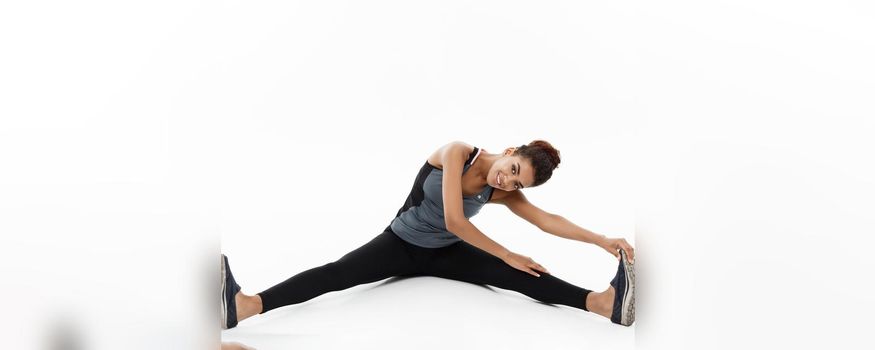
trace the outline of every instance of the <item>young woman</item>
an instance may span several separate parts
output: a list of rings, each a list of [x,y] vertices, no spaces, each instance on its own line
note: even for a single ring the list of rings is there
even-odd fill
[[[618,324],[629,326],[634,322],[635,281],[633,268],[634,250],[624,239],[610,238],[593,233],[572,223],[561,216],[545,212],[529,202],[523,194],[523,190],[546,183],[560,162],[559,152],[546,141],[537,140],[526,145],[508,148],[501,153],[493,154],[462,142],[452,142],[435,151],[420,169],[407,200],[386,229],[369,242],[331,263],[302,272],[260,293],[251,296],[243,294],[231,273],[227,257],[222,256],[222,328],[231,328],[244,319],[284,306],[303,302],[328,292],[341,290],[395,276],[434,276],[517,291],[541,302],[566,305],[599,314]],[[552,275],[542,266],[529,257],[511,251],[488,237],[469,221],[487,202],[506,205],[512,212],[546,232],[562,237],[598,245],[619,259],[617,274],[604,292],[594,292],[568,283]]]

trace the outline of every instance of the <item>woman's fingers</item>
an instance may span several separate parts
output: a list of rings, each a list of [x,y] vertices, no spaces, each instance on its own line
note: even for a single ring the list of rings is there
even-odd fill
[[[531,269],[533,271],[537,274],[539,272],[544,273],[548,273],[549,275],[549,271],[546,268],[539,264],[534,262],[527,264],[527,268]]]
[[[530,266],[530,267],[541,272],[550,274],[549,273],[549,272],[546,268],[541,265],[537,263],[534,264]]]
[[[620,249],[624,250],[630,263],[634,263],[635,255],[634,249],[626,240],[622,238],[616,239],[608,239],[606,243],[602,247],[619,260],[621,259]]]
[[[620,243],[621,247],[626,253],[628,257],[628,259],[630,263],[634,263],[634,248],[630,245],[623,238]]]
[[[513,265],[511,266],[523,272],[527,273],[536,277],[540,277],[538,273],[528,266],[524,264],[518,267]]]
[[[519,270],[527,273],[531,275],[536,277],[540,277],[540,274],[537,272],[548,273],[550,272],[541,265],[535,262],[532,258],[518,254],[514,253],[507,255],[514,257],[509,259],[505,260],[506,263]]]
[[[533,269],[528,265],[522,265],[522,267],[517,269],[532,275],[536,277],[540,277],[540,275]]]
[[[615,258],[620,259],[620,253],[619,253],[617,245],[611,244],[603,249],[605,249],[607,251],[611,254],[615,256]]]

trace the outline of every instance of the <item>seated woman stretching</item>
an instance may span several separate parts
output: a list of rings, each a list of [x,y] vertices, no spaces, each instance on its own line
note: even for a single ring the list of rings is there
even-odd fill
[[[512,290],[546,303],[567,305],[599,314],[618,324],[629,326],[635,321],[635,301],[634,250],[623,238],[608,238],[579,227],[561,216],[545,212],[528,201],[521,190],[546,183],[560,162],[559,152],[546,141],[537,140],[526,145],[508,148],[499,154],[492,154],[462,142],[452,142],[435,151],[420,169],[407,200],[384,231],[369,242],[335,261],[300,273],[264,291],[252,296],[243,294],[231,273],[227,257],[222,255],[222,329],[232,328],[245,319],[280,307],[303,302],[323,294],[396,276],[433,276]],[[489,238],[469,221],[487,203],[504,204],[515,214],[546,232],[562,237],[597,245],[617,257],[619,261],[616,275],[604,292],[594,292],[568,283],[552,275],[542,266],[529,257],[511,251]]]

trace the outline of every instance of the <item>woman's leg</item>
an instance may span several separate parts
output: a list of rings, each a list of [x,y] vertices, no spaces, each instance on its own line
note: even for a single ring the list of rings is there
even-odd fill
[[[391,232],[387,230],[364,245],[345,255],[338,260],[300,273],[254,296],[260,299],[262,306],[258,313],[263,313],[280,307],[303,302],[329,292],[342,290],[358,285],[377,281],[395,276],[413,274],[417,268],[411,257],[405,242]]]
[[[499,288],[517,291],[534,299],[547,303],[565,305],[589,311],[586,300],[591,291],[568,283],[550,274],[542,273],[540,277],[536,277],[509,266],[500,259],[489,254],[465,242],[459,242],[450,246],[441,248],[427,266],[424,272],[429,275],[472,283],[491,285]]]

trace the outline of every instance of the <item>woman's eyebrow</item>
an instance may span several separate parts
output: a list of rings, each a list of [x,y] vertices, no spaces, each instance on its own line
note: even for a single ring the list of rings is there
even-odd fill
[[[517,171],[517,172],[518,177],[521,173],[521,168],[518,162],[516,165]],[[517,185],[521,186],[520,187],[520,189],[525,188],[520,181],[517,181]]]

